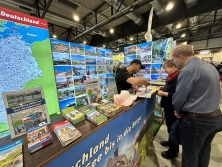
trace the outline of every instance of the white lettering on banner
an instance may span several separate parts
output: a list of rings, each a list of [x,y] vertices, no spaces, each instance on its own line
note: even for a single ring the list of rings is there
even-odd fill
[[[88,153],[83,153],[82,158],[77,161],[73,167],[81,167],[91,158],[96,155],[96,153],[104,147],[104,155],[107,155],[111,149],[112,150],[115,147],[116,143],[120,142],[124,136],[125,137],[128,134],[138,125],[142,118],[140,115],[134,122],[132,122],[131,126],[127,127],[124,132],[118,135],[116,141],[110,141],[110,136],[108,133],[107,137],[94,147],[92,147],[90,148]],[[85,167],[96,167],[96,166],[101,160],[103,154],[99,154],[97,158],[94,158],[94,160],[90,162],[87,163]],[[80,164],[81,162],[81,166]]]
[[[38,25],[39,25],[39,21],[32,20],[28,18],[24,17],[20,17],[16,15],[5,13],[7,12],[2,11],[1,10],[0,15],[3,16],[14,19],[19,20],[26,22],[31,23]]]

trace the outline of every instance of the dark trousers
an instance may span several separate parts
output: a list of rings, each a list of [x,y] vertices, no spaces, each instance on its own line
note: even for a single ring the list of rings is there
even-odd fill
[[[174,114],[174,112],[175,111],[171,110],[164,109],[166,124],[168,133],[170,132],[172,124],[177,120],[177,119]],[[179,145],[177,144],[172,143],[172,142],[169,138],[169,151],[174,154],[177,154],[179,151]]]
[[[180,132],[182,144],[182,167],[208,167],[210,158],[211,144],[212,141],[214,137],[217,132],[222,131],[222,115],[220,115],[216,117],[204,118],[196,118],[188,116],[184,116],[180,128]]]

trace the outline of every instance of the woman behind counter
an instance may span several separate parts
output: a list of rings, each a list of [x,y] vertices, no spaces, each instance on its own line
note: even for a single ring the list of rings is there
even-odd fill
[[[166,84],[164,87],[160,87],[160,89],[157,94],[162,97],[161,100],[161,106],[164,110],[166,123],[168,133],[170,132],[171,128],[171,126],[176,120],[177,119],[174,114],[174,108],[172,104],[172,97],[174,94],[176,89],[176,85],[179,72],[178,68],[176,66],[173,62],[172,60],[167,60],[163,65],[165,71],[168,75],[166,82]],[[171,143],[173,142],[169,139],[168,141],[162,141],[160,142],[162,146],[166,147],[170,147],[169,148],[167,151],[161,152],[161,156],[167,159],[170,159],[178,157],[179,147],[179,145],[177,144]]]

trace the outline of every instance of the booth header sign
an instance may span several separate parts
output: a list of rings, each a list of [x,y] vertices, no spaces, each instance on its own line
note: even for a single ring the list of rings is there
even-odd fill
[[[48,29],[48,26],[47,21],[42,19],[31,16],[24,14],[14,11],[0,7],[0,18],[11,21],[20,23],[41,28]]]

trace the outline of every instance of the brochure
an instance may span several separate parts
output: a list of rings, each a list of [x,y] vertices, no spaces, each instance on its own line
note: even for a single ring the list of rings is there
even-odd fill
[[[63,146],[64,147],[71,143],[72,142],[80,137],[81,137],[81,133],[67,120],[62,122],[61,123],[52,125],[52,129],[55,133],[58,138]]]
[[[113,77],[109,77],[111,78],[105,78],[106,85],[108,97],[109,101],[110,99],[114,99],[113,98],[116,93],[117,95],[118,93],[116,85],[115,78]]]
[[[3,167],[11,167],[9,166],[18,167],[23,167],[23,160],[22,143],[22,139],[21,139],[17,141],[7,145],[3,146],[0,147],[0,166]]]
[[[41,122],[45,122],[47,124],[51,123],[50,122],[50,121],[45,100],[44,95],[43,88],[33,88],[31,89],[20,90],[18,91],[5,92],[2,94],[7,114],[8,123],[12,139],[19,136],[26,134],[26,130],[35,126],[38,126]]]
[[[93,103],[97,103],[101,101],[102,99],[102,93],[100,84],[100,80],[99,79],[95,79],[93,80],[85,80],[84,83],[88,100],[90,104]]]
[[[51,143],[52,141],[52,137],[46,124],[45,123],[42,127],[41,125],[39,126],[28,129],[26,133],[27,133],[28,149],[32,154],[35,150],[36,151],[40,149],[44,146],[47,146],[42,144],[48,143],[47,144],[47,145]],[[41,146],[41,147],[38,146],[42,145]],[[38,149],[35,148],[39,147],[38,148]]]

